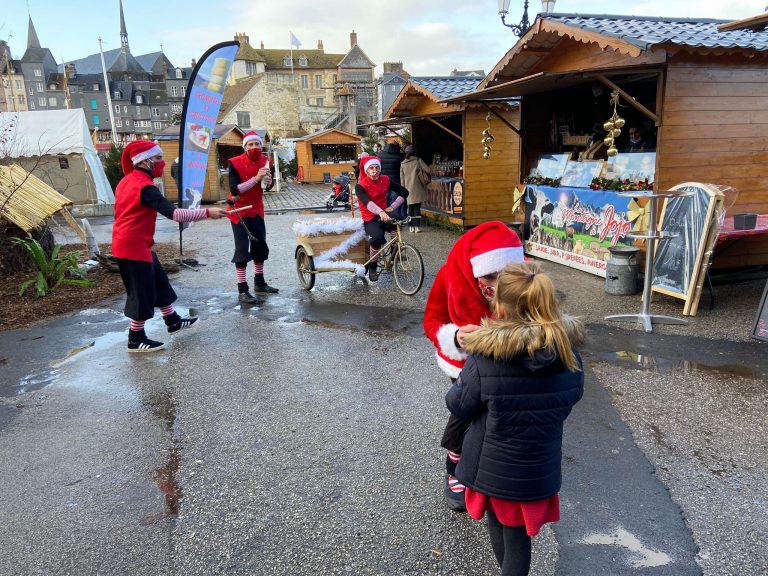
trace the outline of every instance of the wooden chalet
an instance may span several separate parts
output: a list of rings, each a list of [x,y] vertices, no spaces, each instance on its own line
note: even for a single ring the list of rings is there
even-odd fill
[[[361,150],[361,136],[337,129],[325,129],[296,140],[295,145],[298,170],[297,178],[298,182],[329,182],[334,177],[345,173],[352,174],[355,163]]]
[[[610,95],[615,90],[620,94],[619,114],[626,119],[626,126],[640,125],[654,143],[656,154],[654,190],[660,191],[688,181],[731,186],[735,192],[726,197],[727,214],[768,212],[768,35],[764,16],[733,23],[709,19],[563,14],[539,15],[530,29],[504,56],[472,94],[442,100],[442,105],[452,106],[520,97],[523,140],[519,172],[509,174],[512,181],[526,176],[542,154],[567,151],[585,152],[579,144],[603,139],[602,124],[611,116]],[[715,257],[714,267],[727,267],[768,264],[768,236],[755,233]],[[469,143],[480,142],[482,123],[465,126],[464,137]],[[501,151],[497,133],[493,155],[517,156],[517,146]],[[616,143],[620,151],[626,143],[626,128]],[[606,158],[604,150],[593,158]]]
[[[229,159],[243,153],[242,142],[244,132],[236,126],[231,125],[216,125],[211,142],[202,201],[207,202],[214,202],[225,200],[229,194],[228,185],[228,179]],[[179,138],[180,126],[176,125],[166,128],[155,138],[162,149],[166,164],[163,175],[164,195],[173,201],[177,200],[179,196],[175,181],[171,175],[172,164],[179,154]],[[259,131],[260,135],[268,142],[268,134],[264,131]]]
[[[428,199],[422,205],[422,214],[427,217],[445,218],[452,223],[468,227],[493,219],[508,221],[514,220],[513,201],[514,188],[519,181],[519,106],[516,100],[445,104],[441,100],[476,90],[480,77],[411,77],[388,110],[383,120],[368,125],[391,127],[409,125],[417,155],[430,165],[432,180],[428,187]],[[489,128],[495,138],[491,146],[497,151],[489,160],[483,159],[482,130]]]

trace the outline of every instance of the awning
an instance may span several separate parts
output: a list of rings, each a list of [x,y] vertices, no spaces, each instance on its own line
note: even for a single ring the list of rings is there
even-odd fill
[[[358,125],[362,127],[377,126],[390,126],[404,124],[409,124],[415,121],[431,119],[435,120],[463,114],[463,111],[453,111],[455,112],[438,113],[422,115],[402,117],[396,117]]]
[[[462,102],[490,101],[528,95],[560,89],[584,83],[591,80],[598,80],[598,76],[625,76],[629,74],[659,73],[660,67],[650,68],[646,65],[641,67],[609,68],[561,72],[541,72],[474,92],[442,100],[441,103],[452,104]]]

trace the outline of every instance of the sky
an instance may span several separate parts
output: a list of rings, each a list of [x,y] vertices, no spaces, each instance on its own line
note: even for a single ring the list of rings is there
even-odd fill
[[[490,71],[518,38],[500,23],[497,0],[160,0],[122,0],[132,55],[138,55],[163,50],[174,65],[189,66],[192,59],[198,59],[212,44],[233,39],[235,32],[246,32],[252,46],[258,47],[262,40],[266,48],[289,48],[289,30],[299,39],[304,49],[315,49],[320,39],[327,53],[346,53],[350,46],[350,32],[356,31],[361,49],[377,64],[377,73],[381,73],[383,62],[402,62],[405,70],[414,75],[449,75],[453,69]],[[105,51],[119,47],[119,0],[3,0],[3,9],[0,13],[0,38],[8,42],[15,57],[21,57],[26,49],[28,21],[30,13],[42,46],[49,48],[59,63],[84,57],[99,52],[98,37],[102,38]],[[620,14],[738,19],[759,14],[766,8],[766,0],[556,0],[555,13]],[[523,0],[512,0],[507,22],[520,22]],[[531,0],[529,14],[532,21],[541,6],[540,0]]]

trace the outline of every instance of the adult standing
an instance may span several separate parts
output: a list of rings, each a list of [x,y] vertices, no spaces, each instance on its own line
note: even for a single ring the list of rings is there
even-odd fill
[[[375,257],[386,241],[385,235],[388,223],[392,219],[392,215],[398,207],[404,204],[408,195],[408,190],[381,174],[381,160],[375,156],[364,156],[360,163],[360,179],[355,187],[355,191],[368,240],[370,248],[370,256]],[[368,276],[371,281],[377,281],[379,277],[376,259],[368,267]],[[390,191],[394,193],[394,198],[390,203],[387,196]]]
[[[453,382],[458,377],[468,355],[464,349],[465,340],[468,334],[478,329],[483,318],[491,316],[490,302],[495,294],[495,287],[498,274],[507,264],[524,261],[523,245],[518,236],[503,223],[498,221],[489,221],[471,229],[458,239],[449,253],[444,264],[437,274],[426,303],[423,324],[425,333],[435,346],[438,365]],[[472,421],[450,415],[440,444],[447,450],[446,465],[447,472],[444,491],[449,509],[457,511],[465,510],[464,493],[465,487],[455,478],[455,468],[461,457],[464,432]]]
[[[162,176],[165,164],[160,147],[150,141],[140,140],[128,144],[121,154],[121,166],[125,176],[118,184],[115,193],[114,223],[112,237],[112,254],[117,260],[119,269],[127,294],[124,313],[130,320],[128,339],[128,353],[153,352],[164,348],[164,343],[148,339],[144,329],[145,321],[153,317],[155,307],[160,308],[168,333],[173,334],[192,325],[199,319],[195,316],[180,317],[172,305],[178,298],[153,250],[155,225],[158,213],[177,222],[189,222],[208,218],[217,219],[225,216],[225,211],[217,207],[202,209],[178,209],[166,199],[155,185],[153,180]]]
[[[259,293],[277,293],[278,289],[269,286],[264,278],[264,262],[268,259],[269,249],[267,244],[264,217],[263,192],[270,189],[273,183],[272,171],[268,157],[262,153],[263,140],[255,131],[249,131],[244,135],[243,142],[244,153],[230,159],[229,181],[230,191],[227,210],[251,207],[234,214],[227,215],[231,222],[234,238],[235,250],[232,261],[235,265],[236,275],[240,302],[251,304],[258,300],[250,293],[246,275],[248,261],[252,260],[254,264],[254,292]]]
[[[425,162],[416,155],[414,146],[410,145],[405,148],[405,158],[400,166],[400,180],[402,185],[410,192],[407,200],[408,208],[408,214],[411,218],[410,232],[420,233],[421,204],[426,198],[427,193],[426,188],[422,181],[421,173],[425,174],[429,174],[429,169]]]

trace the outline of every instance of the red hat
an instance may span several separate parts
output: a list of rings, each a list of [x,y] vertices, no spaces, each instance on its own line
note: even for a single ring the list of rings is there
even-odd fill
[[[243,147],[250,141],[257,141],[260,147],[263,146],[263,141],[261,137],[254,131],[249,131],[244,135],[242,143]]]
[[[482,229],[476,235],[471,242],[469,250],[469,260],[471,264],[473,276],[477,278],[499,272],[511,262],[522,262],[524,258],[524,252],[522,243],[516,233],[501,222],[489,222],[482,225]],[[474,230],[480,230],[480,225]]]
[[[375,165],[379,166],[381,169],[381,164],[380,160],[377,156],[371,155],[363,156],[360,162],[360,168],[362,173],[365,173],[368,167]]]
[[[158,145],[151,141],[145,140],[136,140],[128,144],[124,149],[121,156],[121,166],[124,174],[127,175],[133,171],[134,166],[142,161],[157,155],[162,155],[162,150]]]

